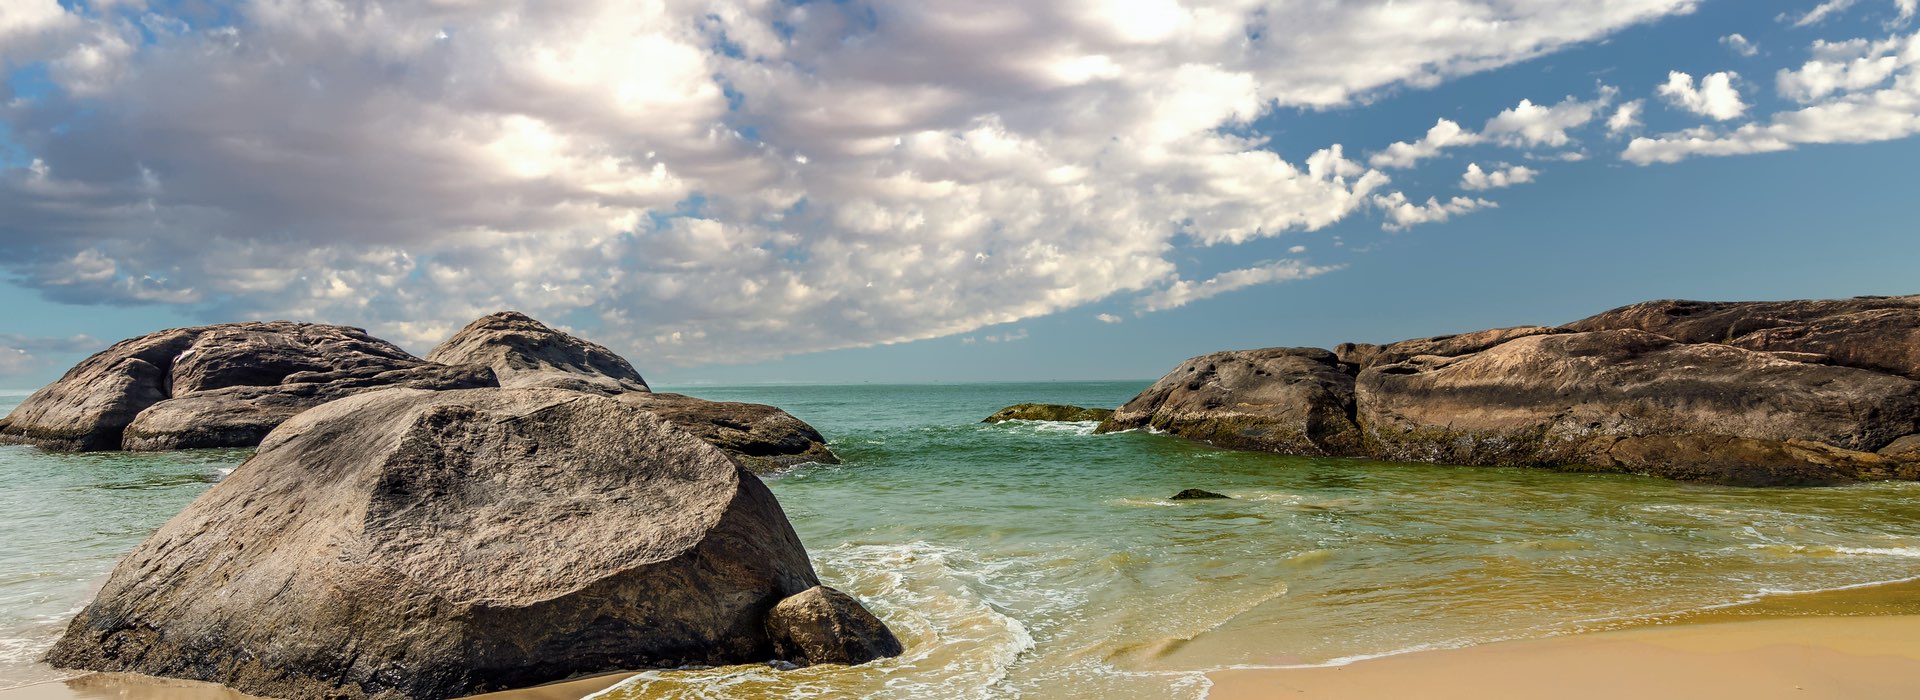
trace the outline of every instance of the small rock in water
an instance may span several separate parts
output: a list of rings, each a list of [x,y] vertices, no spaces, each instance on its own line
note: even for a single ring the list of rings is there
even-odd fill
[[[1172,500],[1193,500],[1216,499],[1230,499],[1231,497],[1223,494],[1199,489],[1186,489],[1171,497]]]
[[[1077,406],[1053,404],[1023,403],[1003,408],[981,422],[986,423],[997,423],[1012,420],[1067,422],[1100,421],[1106,420],[1114,412],[1110,409],[1086,408]]]
[[[878,659],[898,656],[905,650],[900,642],[880,620],[849,596],[831,587],[815,586],[780,601],[768,615],[767,625],[777,655],[783,660],[802,665],[831,664],[856,665]]]

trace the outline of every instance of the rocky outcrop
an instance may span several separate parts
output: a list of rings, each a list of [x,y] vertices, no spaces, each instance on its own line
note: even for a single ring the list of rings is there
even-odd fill
[[[998,423],[1013,420],[1067,422],[1104,421],[1115,412],[1109,409],[1089,408],[1067,405],[1052,404],[1022,403],[1003,408],[982,421],[986,423]]]
[[[1344,343],[1335,353],[1294,347],[1220,353],[1190,359],[1119,410],[1100,430],[1148,427],[1226,447],[1305,455],[1349,455],[1401,461],[1526,466],[1640,473],[1680,479],[1742,484],[1819,484],[1881,479],[1920,479],[1920,296],[1819,301],[1728,303],[1661,301],[1625,307],[1561,327],[1526,326],[1376,345]]]
[[[1211,500],[1232,499],[1229,496],[1215,492],[1208,491],[1200,489],[1185,489],[1170,497],[1173,500]]]
[[[1865,369],[1920,380],[1920,295],[1893,297],[1859,297],[1850,299],[1770,302],[1709,302],[1674,300],[1652,301],[1616,309],[1566,325],[1567,330],[1582,331],[1635,329],[1662,335],[1684,343],[1718,343],[1751,350],[1781,353],[1787,359]]]
[[[1641,330],[1617,330],[1527,337],[1459,358],[1424,357],[1362,371],[1358,380],[1357,421],[1366,428],[1370,455],[1387,460],[1477,465],[1544,466],[1574,465],[1698,480],[1761,484],[1829,483],[1874,478],[1882,460],[1868,454],[1920,429],[1920,381],[1856,369],[1806,364],[1721,344],[1685,344]],[[1815,458],[1796,443],[1836,448]]]
[[[61,668],[131,672],[217,682],[254,695],[294,700],[373,697],[436,700],[614,670],[757,662],[779,658],[770,614],[781,601],[819,585],[800,543],[768,490],[717,448],[626,402],[576,391],[525,388],[434,391],[395,389],[360,394],[301,413],[269,434],[257,453],[127,556],[50,652],[47,661]],[[836,624],[811,637],[797,661],[817,662],[813,650],[898,650],[898,642],[879,624]],[[841,602],[830,609],[844,619],[858,606]],[[850,663],[881,655],[843,653]],[[812,593],[794,606],[814,609]]]
[[[840,459],[827,447],[824,437],[810,425],[779,408],[761,404],[710,401],[672,393],[631,393],[618,396],[620,400],[644,409],[726,451],[743,466],[760,475],[807,463],[838,464]]]
[[[801,665],[835,664],[856,665],[877,659],[899,656],[905,649],[881,621],[851,597],[831,587],[817,586],[784,599],[767,616],[768,633],[780,658]]]
[[[491,367],[504,387],[545,387],[612,395],[633,392],[646,392],[651,389],[628,361],[605,347],[553,329],[519,312],[503,311],[473,321],[428,354],[428,361],[446,364],[478,364]]]
[[[1259,450],[1306,455],[1356,455],[1362,450],[1361,432],[1353,420],[1355,394],[1353,368],[1328,351],[1315,348],[1274,348],[1216,353],[1190,359],[1114,412],[1097,430],[1108,432],[1146,427],[1228,448]]]
[[[276,321],[241,323],[166,330],[123,341],[81,362],[57,381],[27,398],[0,427],[0,440],[29,443],[56,450],[171,449],[181,447],[251,446],[277,424],[307,408],[362,391],[398,386],[434,389],[469,388],[496,384],[488,369],[435,367],[357,328]]]

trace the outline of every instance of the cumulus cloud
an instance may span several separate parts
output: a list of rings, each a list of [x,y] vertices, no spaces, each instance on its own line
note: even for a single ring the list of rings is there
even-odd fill
[[[1782,96],[1803,103],[1809,103],[1839,92],[1853,92],[1880,85],[1905,66],[1914,62],[1914,58],[1903,53],[1920,52],[1912,37],[1894,37],[1878,41],[1859,39],[1838,42],[1816,41],[1811,50],[1814,58],[1797,69],[1781,69],[1776,76],[1777,89]]]
[[[1745,113],[1747,106],[1741,99],[1733,83],[1736,74],[1729,72],[1716,72],[1701,78],[1697,88],[1693,77],[1687,73],[1672,70],[1669,74],[1668,81],[1657,89],[1657,93],[1666,98],[1670,104],[1687,111],[1721,121],[1738,118]]]
[[[1582,101],[1570,95],[1555,105],[1537,105],[1524,98],[1516,107],[1505,110],[1488,121],[1482,131],[1483,135],[1498,142],[1512,147],[1535,146],[1562,147],[1572,141],[1567,131],[1589,124],[1610,103],[1615,93],[1613,89],[1603,87],[1599,98]]]
[[[1739,33],[1733,33],[1720,38],[1720,43],[1739,55],[1745,57],[1753,57],[1759,53],[1758,45],[1752,42]]]
[[[1641,125],[1641,117],[1644,107],[1644,100],[1632,100],[1618,106],[1606,122],[1607,133],[1616,135],[1635,129]]]
[[[1483,199],[1457,196],[1445,201],[1430,196],[1424,203],[1417,203],[1408,199],[1404,194],[1396,192],[1389,195],[1376,196],[1375,203],[1388,217],[1382,227],[1390,231],[1397,231],[1421,224],[1443,222],[1455,216],[1480,209],[1498,207],[1497,203]]]
[[[1783,73],[1781,82],[1785,93],[1814,101],[1801,109],[1776,112],[1764,122],[1750,122],[1728,132],[1703,127],[1633,140],[1621,156],[1626,160],[1643,165],[1658,162],[1675,162],[1694,156],[1724,156],[1789,150],[1799,144],[1860,143],[1890,140],[1920,134],[1920,72],[1920,33],[1876,42],[1843,42],[1856,58],[1884,50],[1898,62],[1889,78],[1851,80],[1852,69],[1830,65],[1837,55],[1836,44],[1815,44],[1816,58],[1790,77]]]
[[[1164,288],[1143,296],[1135,302],[1140,313],[1156,312],[1175,308],[1232,291],[1256,285],[1305,279],[1341,269],[1341,266],[1312,266],[1298,260],[1280,260],[1252,267],[1228,271],[1200,282],[1179,280]]]
[[[1375,94],[1511,64],[1694,7],[1695,0],[1401,1],[1268,6],[1245,2],[1145,3],[1134,13],[1095,3],[777,3],[760,0],[541,3],[281,2],[242,4],[214,19],[168,17],[166,5],[64,7],[49,0],[16,0],[0,22],[0,51],[11,65],[41,65],[55,89],[0,105],[0,126],[34,163],[0,170],[0,243],[16,253],[0,263],[21,282],[63,302],[182,305],[212,320],[264,315],[354,323],[422,349],[476,315],[508,306],[568,322],[652,365],[754,360],[789,353],[954,335],[1164,286],[1177,278],[1181,246],[1234,244],[1328,226],[1406,197],[1335,145],[1289,160],[1241,128],[1279,108],[1352,106]]]
[[[1450,147],[1470,145],[1481,142],[1481,136],[1465,129],[1455,122],[1441,117],[1420,140],[1409,142],[1396,142],[1370,157],[1369,164],[1376,168],[1408,168],[1418,164],[1422,160],[1434,157]]]
[[[1095,316],[1095,319],[1103,323],[1110,324],[1120,323],[1124,320],[1120,316],[1108,313],[1100,313]]]
[[[1491,172],[1484,170],[1476,163],[1470,163],[1462,177],[1460,184],[1462,188],[1471,191],[1477,191],[1502,188],[1534,181],[1539,171],[1520,165],[1497,164]]]

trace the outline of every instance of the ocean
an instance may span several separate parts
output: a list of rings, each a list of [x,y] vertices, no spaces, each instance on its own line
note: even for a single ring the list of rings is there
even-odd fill
[[[1148,381],[910,385],[665,387],[702,398],[774,404],[815,425],[844,461],[839,465],[804,465],[767,477],[825,581],[860,598],[895,629],[909,648],[902,658],[861,666],[783,670],[762,666],[646,672],[602,693],[604,698],[1160,698],[1205,696],[1209,670],[1339,664],[1387,654],[1639,625],[1791,592],[1834,589],[1920,577],[1920,483],[1884,483],[1813,489],[1748,489],[1682,484],[1643,477],[1291,457],[1227,451],[1144,431],[1096,436],[1091,423],[978,423],[1001,406],[1028,401],[1114,407],[1147,386]],[[0,447],[0,689],[64,676],[36,661],[120,556],[246,457],[248,450],[71,455]],[[1189,487],[1222,492],[1232,500],[1174,502],[1167,497]],[[25,397],[0,394],[0,412]]]

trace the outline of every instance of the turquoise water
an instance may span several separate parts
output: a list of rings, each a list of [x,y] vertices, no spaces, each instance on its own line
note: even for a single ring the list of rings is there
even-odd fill
[[[1207,669],[1322,664],[1387,653],[1621,626],[1654,617],[1739,603],[1770,592],[1817,590],[1920,576],[1920,484],[1897,483],[1826,489],[1752,490],[1686,485],[1638,477],[1392,464],[1226,452],[1145,432],[1094,436],[1091,424],[976,423],[1000,406],[1023,401],[1118,406],[1146,382],[909,386],[682,387],[674,390],[706,398],[774,403],[811,422],[828,436],[843,465],[805,465],[768,479],[827,581],[864,599],[909,643],[906,657],[861,667],[778,671],[763,667],[649,672],[609,691],[609,698],[780,697],[1201,697]],[[6,475],[0,538],[0,686],[53,677],[56,672],[31,663],[114,560],[244,456],[243,451],[134,455],[49,455],[29,448],[0,447],[0,472]],[[1165,497],[1189,487],[1234,495],[1231,501],[1173,502]]]

